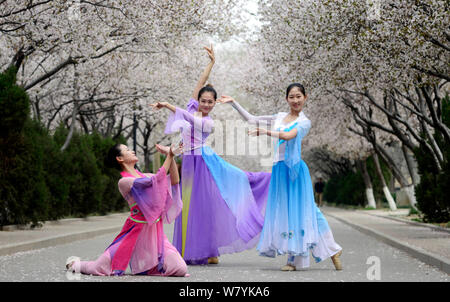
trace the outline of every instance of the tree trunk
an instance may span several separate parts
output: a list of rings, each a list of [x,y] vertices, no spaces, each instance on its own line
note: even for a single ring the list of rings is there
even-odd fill
[[[377,173],[381,181],[383,192],[388,202],[390,210],[394,211],[397,210],[397,207],[393,198],[388,188],[382,172],[381,167],[379,161],[378,155],[375,153],[373,156]]]
[[[366,189],[365,188],[367,201],[368,202],[367,207],[371,207],[375,209],[376,207],[375,199],[373,193],[373,189],[369,173],[368,173],[366,164],[366,160],[360,160],[362,161],[357,161],[359,166],[359,168],[362,174]]]
[[[160,154],[161,153],[157,152],[153,154],[153,173],[155,173],[155,175],[160,167],[161,167]]]
[[[78,74],[76,70],[76,65],[74,68],[74,76],[75,74],[74,81],[74,92],[75,90],[74,97],[74,107],[72,113],[70,129],[67,137],[66,138],[65,142],[59,151],[63,152],[69,145],[73,135],[73,133],[75,129],[76,119],[77,114],[78,116],[79,104],[78,102],[79,98],[79,88],[77,84],[78,82]]]
[[[419,180],[417,178],[417,176],[414,170],[413,164],[413,160],[412,156],[409,155],[406,146],[402,144],[402,148],[403,154],[405,158],[406,164],[407,162],[407,167],[411,177],[413,187],[414,186],[416,186],[419,182]]]
[[[408,198],[412,207],[417,210],[416,204],[416,200],[415,196],[414,187],[407,182],[406,178],[402,175],[400,170],[390,156],[379,145],[375,143],[374,146],[376,151],[388,165],[390,169],[394,176],[400,184],[402,192],[403,190],[408,197]]]
[[[391,170],[393,173],[398,182],[400,183],[401,189],[407,195],[410,202],[410,204],[413,208],[417,210],[416,203],[415,193],[414,190],[414,186],[409,184],[406,178],[401,174],[400,169],[396,166],[394,162],[386,152],[379,147],[381,146],[377,146],[378,150],[381,151],[379,154],[392,169]]]
[[[415,190],[413,185],[409,185],[411,186],[402,187],[402,189],[406,194],[407,195],[410,202],[411,207],[415,209],[416,210],[418,210],[416,205],[417,203],[416,197],[415,194]]]
[[[145,148],[144,151],[144,169],[146,172],[150,172],[151,171],[150,167],[151,159],[150,161],[150,156],[148,148]]]
[[[73,136],[73,133],[75,129],[76,119],[76,118],[78,111],[78,102],[76,101],[74,101],[74,106],[72,114],[72,119],[71,117],[72,122],[71,123],[69,132],[63,145],[60,150],[62,152],[68,147]]]
[[[413,169],[413,165],[412,158],[408,155],[407,150],[407,148],[403,145],[402,144],[402,149],[405,160],[407,164],[408,170],[411,176],[412,184],[408,186],[403,189],[406,194],[407,195],[410,202],[411,207],[412,207],[416,210],[417,210],[416,203],[417,203],[415,193],[415,187],[419,182]]]

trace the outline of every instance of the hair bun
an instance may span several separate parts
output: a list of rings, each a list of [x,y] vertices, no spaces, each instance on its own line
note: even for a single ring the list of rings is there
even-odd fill
[[[209,87],[213,88],[213,85],[209,83],[205,85],[205,87]]]

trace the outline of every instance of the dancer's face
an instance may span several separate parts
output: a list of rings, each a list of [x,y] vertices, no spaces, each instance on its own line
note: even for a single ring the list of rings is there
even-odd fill
[[[211,112],[214,107],[216,103],[216,100],[214,99],[214,95],[212,92],[206,91],[200,96],[199,101],[199,109],[198,109],[203,115],[207,115]]]
[[[116,157],[116,158],[120,165],[127,164],[136,164],[138,161],[138,159],[134,151],[129,149],[126,145],[120,145],[120,149],[121,151],[120,156]]]
[[[292,111],[299,112],[302,110],[307,98],[307,96],[303,95],[303,94],[298,87],[293,87],[289,92],[289,93],[286,99]]]

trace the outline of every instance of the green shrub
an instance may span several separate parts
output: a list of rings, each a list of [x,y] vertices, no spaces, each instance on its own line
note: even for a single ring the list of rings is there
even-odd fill
[[[444,155],[444,162],[442,166],[442,170],[438,171],[429,152],[423,147],[416,148],[415,154],[418,164],[418,172],[420,176],[420,182],[415,188],[418,209],[424,214],[424,221],[440,223],[450,221],[450,146],[445,142],[443,136],[436,132],[434,136]],[[442,102],[442,121],[448,126],[450,126],[450,100],[448,94]]]
[[[87,134],[82,134],[75,132],[67,149],[62,152],[60,150],[69,132],[61,124],[52,136],[38,121],[32,120],[29,116],[29,100],[25,91],[20,87],[16,85],[16,71],[13,67],[0,75],[0,151],[0,176],[2,180],[0,187],[0,226],[11,224],[29,224],[38,225],[40,221],[59,219],[66,216],[73,216],[84,217],[90,214],[105,214],[109,212],[121,211],[126,208],[127,204],[119,192],[117,184],[120,177],[120,173],[104,166],[104,159],[110,147],[116,143],[110,138],[103,138],[99,133]],[[124,139],[120,137],[119,142],[124,143]]]
[[[353,205],[357,206],[360,205],[364,205],[365,199],[365,188],[361,174],[350,171],[346,173],[332,176],[325,186],[324,191],[324,199],[328,202],[338,204]]]
[[[95,132],[91,135],[93,151],[97,161],[97,165],[101,173],[102,183],[106,186],[102,193],[102,199],[98,210],[100,214],[105,214],[112,211],[122,211],[127,204],[118,190],[118,182],[121,177],[119,171],[105,166],[104,159],[110,148],[117,143],[126,144],[126,140],[121,136],[118,141],[115,141],[111,138],[103,138],[99,133]]]
[[[29,117],[29,99],[24,89],[16,85],[16,68],[12,68],[0,75],[0,126],[2,130],[0,136],[0,176],[2,180],[0,188],[0,225],[11,224],[26,224],[30,222],[36,224],[47,216],[49,191],[45,183],[45,176],[43,171],[44,159],[44,149],[36,140],[33,125]]]
[[[93,151],[93,147],[92,138],[88,135],[81,135],[75,131],[69,145],[63,152],[63,161],[60,169],[64,170],[64,180],[69,186],[68,206],[70,215],[84,217],[91,213],[95,213],[99,211],[101,202],[102,194],[105,189],[105,183],[102,178],[102,176],[97,164],[97,159]],[[58,146],[62,146],[68,133],[67,129],[61,125],[56,131],[54,137]]]

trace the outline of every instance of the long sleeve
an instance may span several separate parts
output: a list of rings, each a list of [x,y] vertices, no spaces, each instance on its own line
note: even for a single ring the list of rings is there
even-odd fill
[[[306,136],[309,131],[311,127],[311,121],[303,115],[296,125],[297,133],[296,137],[286,142],[285,156],[284,154],[285,159],[284,162],[288,166],[289,170],[289,175],[292,180],[296,179],[299,172],[299,168],[301,160],[301,145],[302,139]]]
[[[170,174],[166,175],[168,186],[168,192],[162,217],[164,223],[168,224],[172,223],[175,219],[181,212],[183,204],[181,197],[181,192],[179,183],[172,185],[171,182]],[[146,177],[151,177],[154,175],[149,173],[145,173]]]
[[[183,109],[176,107],[176,111],[169,116],[166,126],[165,130],[165,134],[171,134],[177,132],[181,130],[187,130],[193,128],[198,129],[202,132],[211,132],[213,127],[213,120],[208,117],[196,117],[193,113]]]
[[[154,223],[164,212],[168,199],[168,183],[166,175],[166,171],[164,167],[161,167],[156,174],[151,177],[134,178],[131,188],[126,196],[127,200],[132,197],[139,207],[148,223]]]
[[[198,111],[199,104],[198,101],[193,98],[191,98],[188,103],[186,107],[186,110],[191,113],[196,112],[194,111]]]
[[[270,125],[271,122],[276,119],[276,115],[255,116],[251,114],[242,107],[237,101],[233,101],[231,104],[243,118],[243,119],[252,124],[255,124]]]
[[[305,117],[305,118],[300,120],[296,128],[297,128],[298,132],[297,136],[301,139],[306,136],[309,131],[311,127],[311,121]]]
[[[167,198],[165,210],[164,209],[163,222],[167,224],[168,224],[172,223],[175,219],[181,212],[183,205],[183,203],[181,197],[181,193],[180,186],[179,184],[175,184],[170,186]],[[170,184],[170,179],[168,179],[168,180]]]

